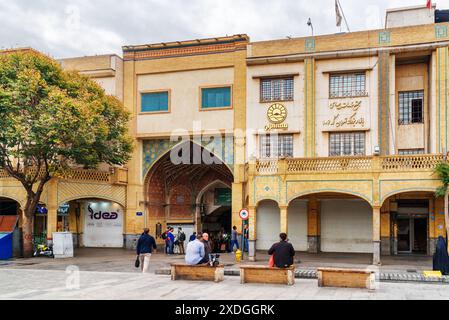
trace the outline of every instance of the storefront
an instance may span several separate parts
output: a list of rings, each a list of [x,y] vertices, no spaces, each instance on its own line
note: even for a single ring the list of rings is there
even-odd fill
[[[87,200],[81,202],[81,206],[84,213],[84,229],[82,242],[84,247],[99,247],[122,248],[124,244],[123,236],[124,218],[124,210],[119,204],[108,201],[96,200]]]

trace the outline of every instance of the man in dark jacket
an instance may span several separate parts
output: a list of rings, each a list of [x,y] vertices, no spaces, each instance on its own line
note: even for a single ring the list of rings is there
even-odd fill
[[[295,256],[295,252],[293,247],[291,243],[287,242],[287,233],[281,233],[280,236],[281,241],[272,245],[268,252],[269,255],[274,255],[274,265],[279,268],[287,268],[291,266],[294,262],[293,257]]]
[[[139,255],[141,268],[143,273],[148,273],[149,271],[149,264],[152,252],[156,252],[157,248],[155,238],[150,235],[149,234],[149,229],[145,228],[143,233],[138,240],[136,249],[137,253],[138,257]]]

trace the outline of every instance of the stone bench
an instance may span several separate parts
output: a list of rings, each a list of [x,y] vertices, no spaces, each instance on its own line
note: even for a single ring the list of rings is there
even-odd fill
[[[208,265],[194,265],[194,266],[181,263],[175,263],[171,265],[171,280],[188,280],[209,281],[220,282],[224,280],[224,265],[212,267]]]
[[[272,268],[265,266],[248,265],[246,266],[240,266],[240,279],[242,284],[247,283],[277,284],[293,285],[295,282],[295,269],[294,265],[289,268]]]
[[[333,287],[356,288],[366,288],[370,290],[375,290],[375,272],[373,271],[358,269],[329,268],[317,268],[318,284],[319,287]]]

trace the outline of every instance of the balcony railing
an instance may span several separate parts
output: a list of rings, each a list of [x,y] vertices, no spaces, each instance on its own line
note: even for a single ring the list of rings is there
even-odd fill
[[[111,167],[109,171],[90,170],[80,169],[72,169],[65,172],[57,178],[64,180],[97,182],[103,183],[120,184],[127,184],[128,180],[128,172],[126,168],[115,168]],[[13,179],[9,175],[5,170],[0,169],[0,179]],[[37,169],[31,168],[29,170],[31,175]]]
[[[444,161],[444,155],[440,154],[431,154],[427,155],[400,155],[384,156],[348,157],[334,157],[312,158],[295,158],[279,160],[258,160],[255,165],[255,173],[261,175],[289,174],[306,173],[350,172],[384,172],[407,171],[432,171],[439,162]]]

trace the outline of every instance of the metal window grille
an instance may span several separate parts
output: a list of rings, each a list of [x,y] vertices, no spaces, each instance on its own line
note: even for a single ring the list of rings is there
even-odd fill
[[[363,96],[367,96],[366,87],[366,77],[365,73],[357,73],[355,74],[331,74],[329,87],[330,91],[330,98],[354,97]]]
[[[329,142],[329,156],[350,156],[365,155],[365,132],[348,132],[346,133],[330,133]]]
[[[261,158],[287,157],[293,157],[293,135],[289,134],[283,135],[262,135],[260,141],[260,154]]]
[[[294,88],[293,83],[293,78],[287,78],[283,79],[261,79],[261,101],[286,101],[293,100],[293,96]]]
[[[413,123],[423,123],[423,105],[424,91],[411,91],[407,92],[399,92],[399,125],[405,125]]]

